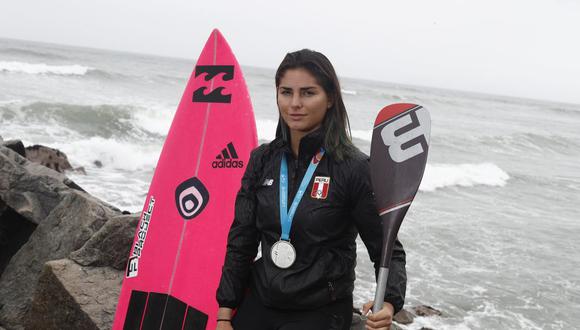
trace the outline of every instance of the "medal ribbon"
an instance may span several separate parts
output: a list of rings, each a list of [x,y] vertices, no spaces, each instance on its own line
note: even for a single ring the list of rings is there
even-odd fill
[[[280,215],[282,232],[281,239],[289,242],[289,236],[292,223],[296,210],[316,169],[326,151],[321,147],[319,153],[313,157],[304,176],[288,213],[288,167],[285,152],[282,156],[280,176]]]

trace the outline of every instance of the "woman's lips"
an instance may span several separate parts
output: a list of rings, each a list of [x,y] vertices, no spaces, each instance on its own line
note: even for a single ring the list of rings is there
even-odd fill
[[[305,114],[289,114],[290,118],[294,119],[295,120],[299,120],[306,116]]]

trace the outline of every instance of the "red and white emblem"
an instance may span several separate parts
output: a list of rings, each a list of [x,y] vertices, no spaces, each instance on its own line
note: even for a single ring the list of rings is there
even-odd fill
[[[311,161],[313,165],[314,164],[317,164],[322,160],[323,154],[322,150],[319,150],[313,157]]]
[[[321,199],[326,199],[328,194],[329,187],[330,181],[330,177],[325,177],[317,176],[314,180],[313,187],[311,192],[311,196],[312,198]]]

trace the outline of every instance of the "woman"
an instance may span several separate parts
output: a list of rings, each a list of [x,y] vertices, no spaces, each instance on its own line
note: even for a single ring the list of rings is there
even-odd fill
[[[217,295],[219,305],[217,329],[255,330],[264,329],[299,330],[320,329],[349,329],[351,323],[356,257],[356,237],[359,233],[377,270],[382,246],[381,220],[377,214],[370,182],[368,158],[353,145],[349,137],[348,120],[337,76],[329,60],[320,53],[307,49],[287,54],[276,72],[277,101],[280,115],[276,139],[259,147],[252,152],[235,204],[235,217],[229,233],[227,251]],[[388,329],[394,313],[402,308],[406,286],[405,255],[402,245],[397,240],[391,263],[384,308],[367,319],[367,329]],[[260,242],[262,257],[254,261]],[[362,308],[365,313],[373,306],[370,301]]]

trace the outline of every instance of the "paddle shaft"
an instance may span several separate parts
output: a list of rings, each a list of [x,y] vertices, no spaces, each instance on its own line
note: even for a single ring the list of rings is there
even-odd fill
[[[373,313],[376,313],[382,309],[384,302],[384,297],[386,289],[389,271],[389,267],[380,267],[378,276],[377,281],[377,287],[374,302],[373,309]]]

